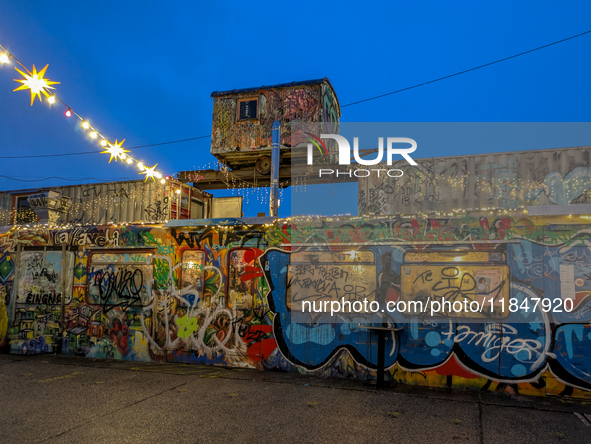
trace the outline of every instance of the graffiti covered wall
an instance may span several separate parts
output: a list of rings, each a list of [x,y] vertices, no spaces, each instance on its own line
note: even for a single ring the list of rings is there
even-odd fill
[[[405,160],[394,162],[392,167],[405,171],[401,178],[374,175],[359,180],[359,214],[375,214],[380,215],[411,214],[435,212],[474,211],[478,209],[502,209],[513,211],[536,205],[558,205],[583,204],[591,202],[591,165],[590,161],[591,147],[466,156],[460,158],[450,157],[418,160],[419,167],[408,166]],[[377,168],[387,168],[385,164]]]
[[[567,216],[564,220],[522,217],[490,217],[478,215],[459,218],[417,219],[403,218],[326,220],[320,219],[305,220],[273,233],[275,241],[290,242],[291,248],[270,248],[261,258],[271,289],[269,305],[274,314],[274,333],[279,349],[289,362],[322,374],[374,378],[377,361],[377,341],[353,319],[327,321],[326,313],[318,313],[315,322],[304,325],[292,323],[289,296],[305,285],[309,293],[324,300],[344,297],[351,301],[372,295],[383,303],[431,298],[448,301],[495,297],[498,305],[502,297],[508,303],[531,307],[530,311],[507,312],[497,319],[479,323],[478,316],[459,314],[444,323],[400,312],[388,314],[389,325],[396,329],[387,335],[386,365],[390,379],[398,382],[433,386],[468,387],[483,390],[507,390],[520,393],[587,396],[591,385],[591,361],[587,351],[591,345],[591,281],[591,243],[587,217],[577,220]],[[291,257],[304,248],[311,264],[323,264],[323,251],[333,251],[365,261],[359,253],[371,252],[375,259],[369,267],[376,268],[372,283],[343,278],[343,267],[336,273],[318,273],[310,279],[310,264],[307,273],[299,270]],[[573,301],[570,310],[562,309],[567,299]],[[295,247],[301,245],[326,245],[322,247]],[[458,266],[458,259],[470,263]],[[414,285],[405,283],[411,277]],[[534,308],[535,300],[543,302]]]
[[[292,122],[323,123],[323,132],[338,133],[338,124],[340,117],[340,107],[335,92],[326,78],[316,81],[279,85],[273,87],[212,93],[214,100],[211,146],[211,153],[226,160],[234,168],[239,168],[244,166],[232,163],[233,159],[246,156],[250,152],[254,154],[262,149],[270,153],[272,126],[274,121],[280,121],[280,145],[284,148],[298,144],[299,140],[292,140]],[[257,105],[249,105],[257,111],[251,115],[244,115],[244,104],[251,101]]]
[[[12,353],[58,352],[98,358],[202,363],[375,380],[377,361],[377,336],[349,320],[328,320],[322,312],[313,323],[293,323],[293,295],[359,298],[368,296],[381,303],[432,298],[478,299],[483,293],[533,306],[536,299],[549,301],[553,310],[545,310],[546,302],[525,313],[517,311],[487,322],[461,315],[447,322],[434,322],[402,312],[388,314],[388,323],[395,329],[387,333],[387,379],[403,383],[544,395],[591,396],[591,309],[591,233],[588,216],[559,217],[501,216],[473,214],[460,217],[422,218],[353,218],[280,221],[273,225],[238,225],[212,220],[199,227],[181,228],[158,225],[96,226],[52,230],[42,229],[12,230],[0,238],[0,345]],[[61,280],[61,244],[67,244],[68,282],[64,324],[59,309],[61,287],[51,287]],[[567,299],[573,299],[572,311],[554,310]],[[448,276],[452,269],[467,277],[456,282]],[[448,263],[461,255],[467,264]],[[16,245],[22,249],[17,262]]]
[[[78,224],[99,224],[120,223],[159,222],[176,217],[177,198],[169,199],[171,193],[176,196],[175,191],[180,187],[182,193],[180,201],[181,205],[180,219],[187,219],[190,213],[191,205],[196,205],[195,200],[202,204],[208,205],[209,196],[197,189],[188,185],[170,181],[163,184],[158,181],[138,181],[115,182],[57,187],[50,187],[54,191],[70,199],[67,209],[63,215],[63,223]],[[20,210],[15,209],[15,199],[26,199],[29,195],[38,193],[40,189],[0,192],[0,226],[8,226],[15,224],[33,223],[38,217],[30,206]],[[22,219],[26,215],[28,219]]]
[[[2,335],[0,341],[13,353],[60,352],[92,357],[137,360],[208,362],[223,365],[248,365],[257,367],[275,346],[267,340],[272,336],[268,312],[263,301],[266,285],[262,282],[257,260],[265,246],[263,233],[240,227],[220,231],[214,228],[188,231],[146,226],[115,227],[111,225],[60,230],[35,229],[10,232],[0,238],[1,251],[6,252],[0,267],[3,271],[3,302],[0,323]],[[51,248],[67,244],[68,276],[69,287],[66,301],[64,327],[60,330],[59,288],[55,288],[61,281],[57,264],[61,264],[61,248],[51,252],[38,251],[39,247]],[[17,244],[22,246],[20,266],[15,267],[14,251]],[[14,268],[24,271],[15,275]],[[57,339],[63,337],[61,345]]]

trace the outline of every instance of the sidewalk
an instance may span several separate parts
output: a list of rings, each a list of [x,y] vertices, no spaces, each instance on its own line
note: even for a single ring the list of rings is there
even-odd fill
[[[179,364],[147,364],[134,362],[108,361],[47,355],[35,356],[0,355],[0,443],[76,442],[132,443],[191,442],[310,442],[367,443],[382,442],[413,443],[591,443],[591,427],[584,414],[591,416],[591,403],[564,399],[541,398],[489,393],[451,391],[404,386],[379,390],[354,380],[312,377],[294,374]]]

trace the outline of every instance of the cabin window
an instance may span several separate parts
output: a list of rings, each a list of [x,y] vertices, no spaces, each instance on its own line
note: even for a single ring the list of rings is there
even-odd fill
[[[261,275],[255,272],[258,270],[257,256],[254,249],[247,248],[245,249],[237,249],[231,250],[229,257],[228,278],[228,296],[230,304],[236,308],[241,309],[247,309],[251,307],[254,293],[254,278]]]
[[[258,118],[258,98],[250,98],[248,99],[244,99],[238,100],[238,104],[237,108],[238,118],[237,120],[250,120]]]
[[[91,255],[88,277],[88,288],[87,299],[89,304],[126,308],[146,306],[149,302],[152,276],[152,254],[145,252],[130,252],[113,252],[95,253]]]

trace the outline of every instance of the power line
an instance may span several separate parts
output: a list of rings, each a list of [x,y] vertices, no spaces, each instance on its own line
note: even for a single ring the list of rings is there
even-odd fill
[[[38,155],[16,156],[0,156],[0,159],[12,159],[35,158],[58,157],[92,154],[100,154],[100,151],[84,151],[86,152],[66,153],[54,154]],[[205,135],[207,136],[202,136],[191,138],[173,141],[166,142],[126,148],[130,150],[149,147],[171,144],[190,141],[195,140],[211,137],[211,135]]]
[[[413,89],[450,78],[470,72],[499,63],[527,54],[564,42],[580,37],[587,34],[591,33],[591,29],[582,33],[565,38],[545,45],[510,56],[465,70],[418,84],[376,96],[342,105],[341,108],[355,105]],[[96,151],[87,151],[86,152],[66,153],[54,154],[19,156],[0,156],[0,159],[13,159],[36,158],[59,157],[80,155],[93,154],[100,154]],[[197,137],[161,143],[138,146],[129,148],[130,150],[135,149],[172,144],[201,139],[211,137],[211,134]]]
[[[579,37],[591,33],[591,29],[582,33],[548,44],[523,52],[488,63],[452,74],[432,80],[394,91],[369,98],[346,104],[341,106],[341,108],[358,104],[373,100],[394,94],[416,88],[450,78],[456,76],[480,69],[489,66],[505,61],[530,53]]]
[[[103,182],[107,181],[111,182],[121,180],[133,180],[127,177],[123,177],[115,179],[104,179],[92,178],[94,177],[88,178],[72,179],[61,177],[55,176],[39,179],[30,180],[20,179],[4,175],[0,175],[0,177],[5,178],[11,180],[22,182],[39,182],[48,180],[52,179],[56,179],[63,180],[71,182],[75,182],[91,180],[95,180]]]

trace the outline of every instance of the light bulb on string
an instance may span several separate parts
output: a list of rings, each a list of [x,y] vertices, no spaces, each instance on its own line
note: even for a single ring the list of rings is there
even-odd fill
[[[68,108],[66,112],[65,111],[65,116],[69,118],[70,117],[72,116],[72,112],[71,109]]]
[[[97,138],[98,135],[96,131],[94,131],[90,133],[90,137],[94,139]]]
[[[90,126],[88,122],[84,121],[83,120],[82,126],[84,129],[88,129]]]
[[[55,97],[56,96],[50,96],[48,99],[48,103],[53,104],[54,104],[56,100]]]
[[[4,64],[8,64],[10,61],[9,56],[7,54],[3,53],[4,54],[0,54],[0,63]]]

